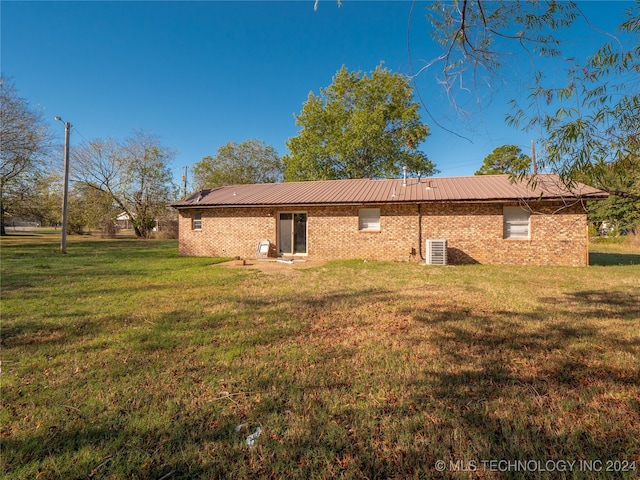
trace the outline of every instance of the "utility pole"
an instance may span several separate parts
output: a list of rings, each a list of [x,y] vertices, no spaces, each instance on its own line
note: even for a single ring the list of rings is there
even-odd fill
[[[187,194],[187,174],[188,168],[186,165],[184,168],[184,174],[182,177],[183,182],[184,182],[183,196],[186,200]]]
[[[537,165],[536,158],[534,141],[532,139],[531,144],[532,157],[533,173],[535,175],[537,175]]]
[[[59,117],[55,117],[55,120],[62,122],[65,127],[64,159],[64,177],[62,209],[62,218],[61,245],[60,249],[61,253],[66,254],[67,219],[68,194],[69,172],[69,144],[70,130],[71,126],[69,122],[65,122]]]

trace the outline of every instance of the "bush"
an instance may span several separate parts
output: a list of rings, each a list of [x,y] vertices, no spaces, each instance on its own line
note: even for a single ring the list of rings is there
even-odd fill
[[[120,227],[116,223],[109,219],[105,219],[107,220],[102,221],[100,225],[101,237],[114,237],[120,232]]]
[[[169,219],[167,220],[163,220],[158,223],[157,230],[154,234],[154,238],[165,239],[174,239],[178,238],[178,219]]]
[[[67,234],[70,235],[82,235],[85,233],[84,230],[84,224],[77,222],[71,221],[67,221]]]

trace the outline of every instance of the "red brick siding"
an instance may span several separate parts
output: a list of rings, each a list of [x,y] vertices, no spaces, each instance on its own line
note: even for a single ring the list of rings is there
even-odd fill
[[[193,210],[181,210],[179,217],[179,254],[189,256],[226,256],[230,257],[239,256],[246,258],[254,256],[260,239],[265,238],[275,243],[276,233],[276,224],[272,209],[256,208],[235,209],[226,208],[222,209],[201,209],[202,215],[202,230],[191,230],[191,215]]]
[[[353,206],[331,207],[316,207],[309,210],[309,254],[325,258],[338,259],[356,258],[401,261],[413,259],[411,253],[412,249],[416,249],[418,242],[418,228],[417,205],[381,205],[380,232],[364,231],[359,231],[359,211],[361,207]]]
[[[503,239],[503,204],[441,204],[423,206],[423,238],[443,238],[448,240],[448,256],[451,263],[473,263],[527,265],[566,265],[579,266],[587,264],[587,226],[586,215],[581,206],[567,208],[556,214],[551,214],[558,209],[558,205],[542,205],[534,207],[530,217],[530,239],[526,240]]]
[[[420,207],[422,220],[422,246],[418,246],[418,205],[381,205],[380,232],[362,232],[358,230],[358,206],[315,207],[284,209],[268,208],[202,209],[202,231],[191,230],[191,210],[180,210],[180,255],[253,257],[259,240],[264,237],[275,244],[277,239],[277,212],[298,212],[307,213],[308,256],[330,259],[358,258],[396,261],[419,260],[418,252],[424,253],[424,241],[429,238],[448,239],[448,254],[450,263],[471,263],[533,265],[587,265],[586,213],[579,205],[551,215],[558,207],[553,205],[540,205],[535,207],[530,219],[530,240],[503,240],[503,204],[424,204]]]

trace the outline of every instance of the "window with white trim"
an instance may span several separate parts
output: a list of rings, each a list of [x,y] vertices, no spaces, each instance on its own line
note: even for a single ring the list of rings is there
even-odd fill
[[[359,211],[359,231],[380,231],[380,208],[361,208]]]
[[[201,211],[194,211],[192,214],[192,230],[201,230],[202,228],[202,215]]]
[[[511,207],[505,206],[503,209],[503,239],[520,239],[525,240],[530,238],[530,211],[519,206]]]

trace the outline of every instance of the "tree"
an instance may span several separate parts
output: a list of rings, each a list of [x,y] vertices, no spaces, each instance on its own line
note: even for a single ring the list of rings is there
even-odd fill
[[[68,227],[71,233],[82,233],[85,228],[100,230],[104,234],[115,234],[116,218],[122,212],[114,202],[112,196],[107,192],[92,187],[84,183],[76,182],[72,188],[69,197],[69,202]]]
[[[296,125],[302,128],[297,135],[286,142],[290,153],[284,157],[286,181],[352,178],[385,178],[399,176],[402,166],[406,165],[409,171],[430,175],[436,171],[434,165],[418,147],[427,137],[429,130],[427,125],[420,122],[419,105],[413,101],[413,91],[406,77],[379,66],[368,75],[360,72],[350,72],[343,66],[335,75],[329,87],[320,89],[320,96],[310,92],[300,114],[296,116]]]
[[[536,57],[561,57],[561,41],[554,35],[560,29],[570,27],[580,15],[576,3],[560,1],[517,0],[506,2],[492,2],[485,0],[461,0],[445,1],[437,0],[429,4],[427,19],[431,27],[429,31],[431,38],[442,47],[442,53],[420,71],[438,66],[437,82],[446,92],[457,107],[459,97],[465,93],[473,96],[473,102],[481,102],[482,87],[494,88],[493,82],[499,80],[504,64],[513,67],[518,56],[523,53],[534,63]],[[511,50],[513,44],[518,50]]]
[[[640,157],[630,155],[605,166],[600,166],[591,171],[583,173],[583,181],[592,183],[598,186],[603,186],[610,191],[617,192],[624,192],[624,196],[613,194],[606,200],[592,203],[588,206],[588,218],[593,223],[600,223],[605,222],[617,231],[624,230],[639,234],[640,224]]]
[[[475,175],[511,174],[516,175],[526,173],[529,171],[531,164],[531,158],[527,155],[522,153],[521,149],[515,145],[504,145],[495,149],[483,160],[483,164],[479,170],[475,172]]]
[[[13,84],[7,81],[5,77],[0,77],[0,223],[1,235],[5,235],[5,214],[17,209],[24,196],[24,192],[32,188],[49,147],[49,136],[47,127],[44,123],[40,113],[32,109],[26,100],[18,96]]]
[[[429,20],[435,31],[434,35],[444,48],[438,60],[443,63],[440,81],[455,98],[456,84],[461,90],[487,83],[501,73],[504,62],[513,62],[513,52],[508,49],[515,44],[527,56],[532,66],[529,102],[524,106],[512,100],[513,113],[507,116],[507,123],[522,129],[541,133],[543,149],[538,156],[538,167],[558,174],[569,187],[578,179],[600,188],[617,197],[616,202],[626,203],[631,212],[636,211],[640,195],[637,185],[637,170],[628,170],[640,154],[640,28],[640,1],[626,12],[615,35],[607,34],[609,40],[589,57],[580,58],[564,55],[561,36],[579,20],[589,23],[576,2],[541,1],[488,2],[484,0],[437,2],[432,6]],[[566,78],[556,77],[558,71],[567,71]]]
[[[274,183],[282,180],[284,167],[282,161],[273,147],[265,145],[263,141],[251,139],[240,143],[229,142],[218,148],[215,157],[207,156],[193,166],[194,183],[197,190],[225,185],[263,183]]]
[[[142,132],[135,133],[123,142],[110,139],[90,141],[74,150],[73,175],[75,181],[108,195],[116,206],[128,216],[138,237],[149,237],[155,226],[156,219],[164,213],[168,204],[176,198],[177,187],[173,184],[169,164],[175,154],[171,149],[162,145],[155,135]]]
[[[516,106],[514,115],[508,117],[510,122],[527,130],[540,128],[545,136],[545,154],[541,164],[560,174],[569,182],[581,177],[590,183],[612,194],[635,202],[640,200],[640,195],[634,187],[634,182],[619,182],[621,170],[633,167],[640,153],[640,81],[638,74],[640,58],[640,1],[635,12],[629,11],[627,20],[620,25],[619,33],[634,39],[632,50],[624,51],[622,44],[606,43],[583,64],[575,63],[570,66],[565,85],[553,86],[541,73],[537,77],[531,90],[529,106],[524,107]]]
[[[11,205],[11,214],[16,217],[36,221],[43,226],[50,226],[59,224],[61,220],[62,188],[60,175],[44,167],[26,178],[12,184],[13,201]]]

